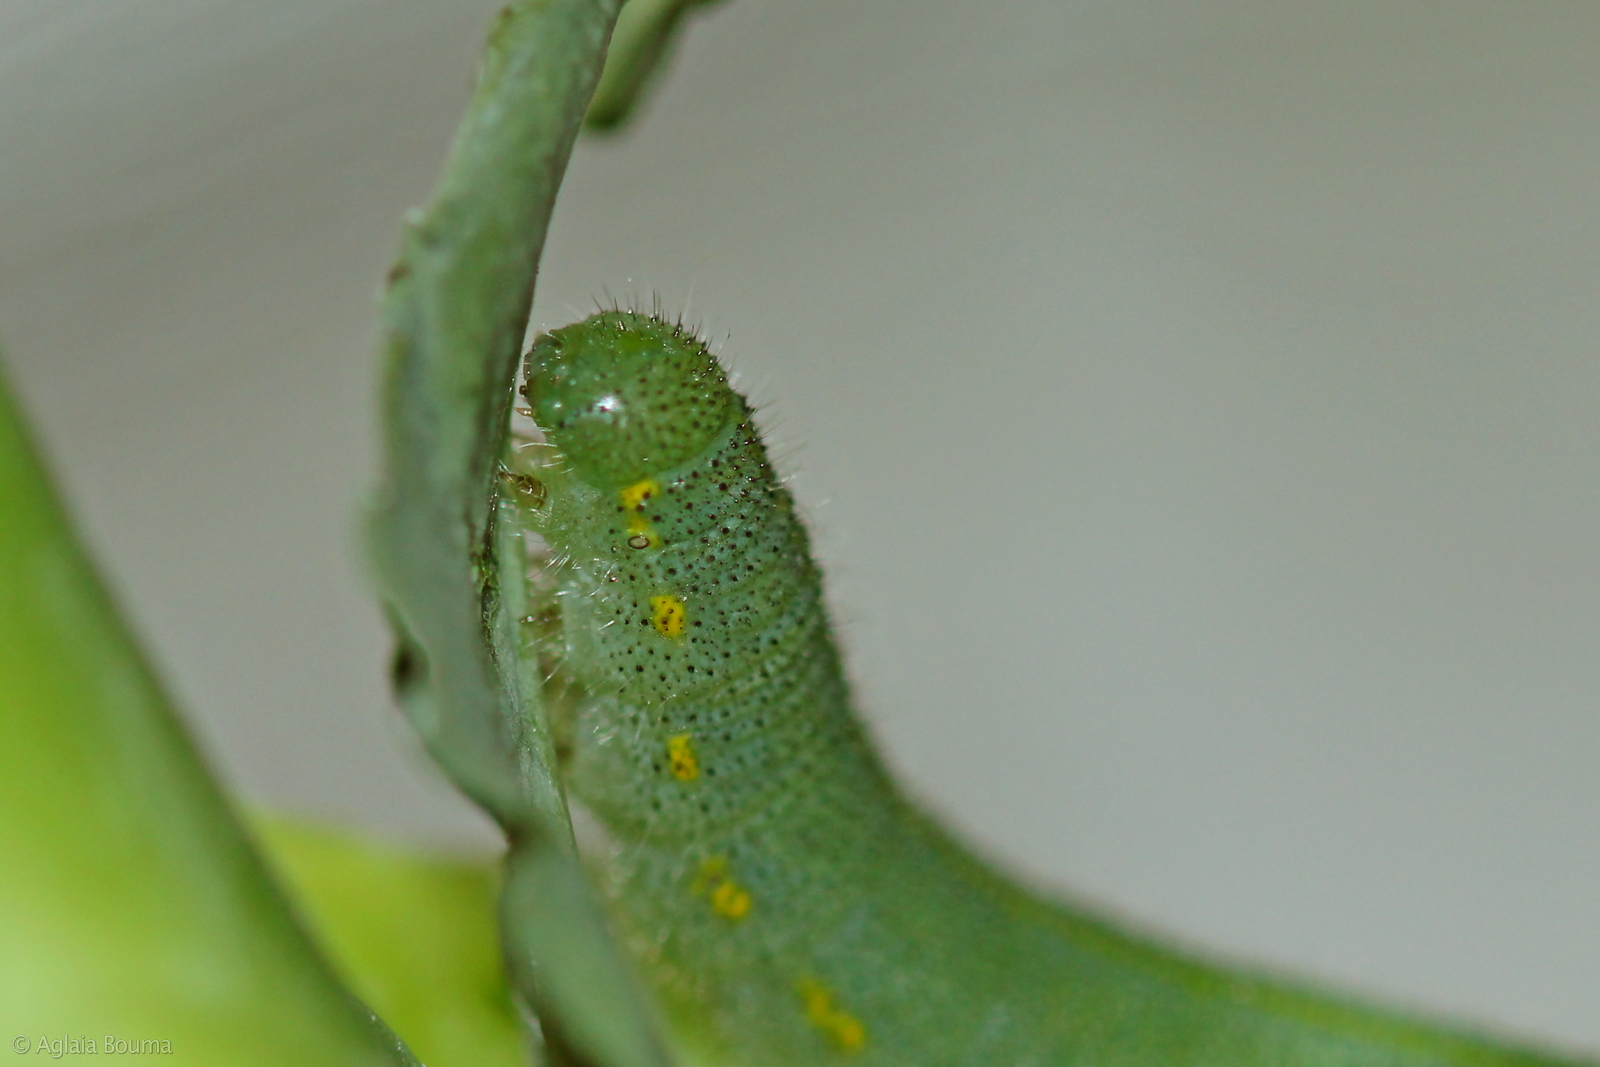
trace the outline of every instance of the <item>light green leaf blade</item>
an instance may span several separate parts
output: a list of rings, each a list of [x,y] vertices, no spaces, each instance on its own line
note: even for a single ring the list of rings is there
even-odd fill
[[[500,878],[495,861],[440,858],[381,844],[350,833],[262,815],[252,820],[258,840],[294,897],[317,942],[350,988],[387,1021],[421,1060],[435,1067],[526,1067],[528,1054],[506,980],[495,919]]]
[[[16,1051],[32,1050],[44,1038],[167,1042],[173,1065],[394,1065],[414,1062],[339,982],[312,947],[215,786],[80,547],[6,391],[0,382],[0,921],[0,1035]]]

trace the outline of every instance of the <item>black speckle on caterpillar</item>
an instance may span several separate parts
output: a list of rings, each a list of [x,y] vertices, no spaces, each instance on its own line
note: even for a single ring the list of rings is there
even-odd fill
[[[1354,1065],[1553,1063],[1176,956],[1090,916],[1037,899],[971,857],[901,796],[871,748],[853,712],[805,531],[787,491],[774,477],[749,407],[700,338],[659,316],[612,310],[539,337],[528,356],[523,392],[535,427],[507,461],[506,493],[541,544],[530,579],[531,623],[570,790],[602,823],[614,846],[594,858],[610,911],[684,1063],[750,1066],[845,1063],[928,1066],[973,1064]]]

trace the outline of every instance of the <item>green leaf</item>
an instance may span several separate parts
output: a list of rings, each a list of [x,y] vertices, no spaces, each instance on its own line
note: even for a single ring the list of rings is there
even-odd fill
[[[0,1037],[16,1051],[33,1051],[41,1040],[154,1041],[174,1065],[395,1065],[415,1062],[338,981],[314,950],[209,775],[76,539],[7,393],[0,381],[0,705]]]
[[[352,834],[262,815],[252,820],[258,840],[291,891],[317,942],[347,984],[393,1027],[422,1061],[441,1067],[526,1067],[527,1051],[505,976],[495,920],[495,904],[500,878],[494,861],[447,860],[388,847]]]

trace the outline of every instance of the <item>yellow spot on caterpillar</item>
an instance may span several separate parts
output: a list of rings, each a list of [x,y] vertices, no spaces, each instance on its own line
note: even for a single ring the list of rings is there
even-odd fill
[[[645,502],[660,492],[660,485],[652,479],[646,479],[619,490],[622,505],[626,510],[638,512],[643,510]]]
[[[808,978],[798,981],[796,988],[802,1000],[807,1019],[830,1038],[841,1052],[850,1053],[859,1051],[866,1043],[866,1032],[862,1023],[848,1012],[836,1006],[832,991],[817,981]]]
[[[652,479],[645,479],[618,491],[621,505],[628,518],[628,546],[634,548],[658,547],[661,543],[645,514],[647,503],[661,492],[659,483]]]
[[[728,863],[725,857],[713,856],[704,860],[690,890],[696,895],[709,897],[709,903],[713,912],[736,923],[750,912],[753,902],[751,894],[728,874]]]
[[[699,775],[698,761],[694,751],[690,734],[680,734],[669,738],[667,748],[668,761],[671,774],[680,781],[690,781],[696,779]]]
[[[734,921],[744,918],[750,911],[752,904],[751,894],[737,883],[730,879],[722,882],[712,891],[710,899],[712,910],[719,915]]]
[[[686,616],[686,608],[684,598],[673,595],[659,595],[651,598],[652,620],[655,630],[663,636],[671,638],[681,638],[685,632]]]

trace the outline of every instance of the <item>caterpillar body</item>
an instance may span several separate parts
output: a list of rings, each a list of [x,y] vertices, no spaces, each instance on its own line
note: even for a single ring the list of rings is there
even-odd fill
[[[529,354],[523,391],[544,441],[507,460],[529,506],[520,519],[548,545],[547,561],[529,582],[544,609],[530,616],[550,680],[545,684],[568,789],[603,825],[611,845],[594,858],[610,916],[656,1006],[676,1059],[687,1066],[766,1067],[838,1064],[969,1067],[1087,1065],[1397,1067],[1449,1064],[1554,1064],[1558,1061],[1394,1017],[1175,954],[1091,916],[1037,898],[977,861],[901,796],[856,720],[802,522],[769,465],[749,408],[700,339],[655,316],[611,310],[538,338]]]

